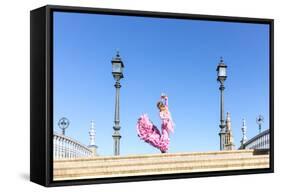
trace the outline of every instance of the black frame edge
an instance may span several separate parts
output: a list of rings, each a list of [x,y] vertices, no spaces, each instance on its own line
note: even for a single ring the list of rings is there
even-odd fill
[[[211,15],[194,14],[184,13],[165,12],[157,11],[148,11],[138,10],[118,9],[106,8],[84,7],[72,6],[52,5],[50,4],[45,6],[50,10],[57,11],[69,12],[90,13],[106,14],[113,15],[121,15],[134,16],[149,17],[168,18],[187,19],[196,20],[217,21],[235,22],[250,23],[261,23],[268,24],[270,23],[274,20],[270,18],[265,18],[243,17],[233,16]]]
[[[269,53],[269,76],[270,80],[269,81],[269,95],[270,99],[269,103],[270,121],[270,168],[272,173],[274,173],[274,20],[272,19],[269,24],[270,28],[269,29],[270,36],[269,43],[270,41],[269,50],[270,48]]]
[[[49,140],[46,134],[46,88],[45,84],[46,80],[46,73],[45,62],[47,57],[46,50],[46,16],[46,6],[34,10],[30,12],[30,181],[42,185],[47,186],[48,179],[46,175],[48,171],[46,166],[47,162],[48,151],[46,148],[46,142]]]

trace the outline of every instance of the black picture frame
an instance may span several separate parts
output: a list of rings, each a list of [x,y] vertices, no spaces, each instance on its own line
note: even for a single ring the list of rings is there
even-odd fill
[[[235,175],[265,173],[274,173],[274,75],[274,19],[269,19],[223,16],[190,14],[182,13],[155,12],[147,11],[110,9],[82,7],[61,6],[53,5],[48,5],[34,10],[30,12],[30,70],[31,74],[30,109],[30,180],[38,184],[49,187],[58,186],[107,183],[140,181],[187,178]],[[52,139],[53,135],[53,68],[52,64],[53,56],[53,12],[56,11],[103,14],[112,15],[140,16],[145,17],[168,18],[186,19],[212,21],[222,21],[233,22],[252,23],[269,24],[270,28],[270,65],[269,70],[270,86],[270,99],[269,104],[270,110],[270,168],[226,171],[210,172],[183,173],[155,175],[106,178],[57,181],[53,181],[53,177],[52,173],[53,167],[52,161],[53,157],[53,153],[52,149],[53,143]]]

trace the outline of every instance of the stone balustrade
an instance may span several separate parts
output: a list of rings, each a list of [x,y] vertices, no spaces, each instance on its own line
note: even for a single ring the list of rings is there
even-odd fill
[[[71,138],[64,135],[58,134],[59,133],[54,133],[53,136],[53,155],[54,159],[69,159],[76,158],[87,157],[92,156],[92,150],[90,149],[86,146]]]
[[[270,134],[269,129],[266,130],[260,133],[251,139],[246,142],[242,147],[241,145],[241,148],[248,149],[269,149],[270,147]]]

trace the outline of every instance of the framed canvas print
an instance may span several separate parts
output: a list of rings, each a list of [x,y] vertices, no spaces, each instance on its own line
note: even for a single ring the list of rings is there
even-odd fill
[[[48,5],[31,11],[31,104],[30,177],[31,181],[46,186],[54,186],[184,178],[261,173],[273,173],[273,128],[273,19],[267,19],[202,15],[91,8]]]

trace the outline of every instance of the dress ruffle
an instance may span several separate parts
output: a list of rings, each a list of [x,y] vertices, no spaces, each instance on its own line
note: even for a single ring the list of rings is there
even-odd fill
[[[167,112],[160,112],[160,117],[162,121],[161,128],[161,133],[158,129],[150,120],[147,114],[145,114],[141,115],[137,122],[137,132],[139,137],[146,142],[153,146],[157,148],[163,153],[167,152],[170,140],[169,137],[169,133],[173,132],[174,131],[173,124],[169,111],[165,111]]]

